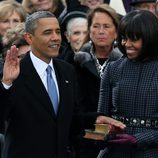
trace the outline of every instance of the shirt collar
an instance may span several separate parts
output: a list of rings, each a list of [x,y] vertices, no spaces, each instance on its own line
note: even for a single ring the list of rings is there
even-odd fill
[[[34,66],[36,70],[39,75],[43,74],[46,70],[46,69],[48,66],[49,65],[52,67],[52,71],[54,71],[53,62],[52,58],[50,62],[51,63],[48,64],[34,55],[31,50],[30,52],[30,56]]]

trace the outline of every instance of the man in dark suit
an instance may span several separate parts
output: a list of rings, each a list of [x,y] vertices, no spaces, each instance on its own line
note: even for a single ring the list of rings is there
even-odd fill
[[[5,140],[4,145],[3,158],[67,158],[68,156],[67,147],[69,139],[70,128],[74,112],[74,107],[76,100],[76,82],[74,69],[69,64],[54,58],[58,55],[61,39],[59,24],[57,20],[53,14],[47,11],[40,11],[28,16],[25,26],[26,30],[25,38],[31,47],[31,50],[20,63],[18,56],[18,49],[13,45],[9,51],[8,50],[4,66],[2,80],[0,87],[0,95],[1,99],[0,110],[0,124],[5,119]],[[55,112],[47,91],[47,77],[46,70],[49,64],[52,69],[52,74],[56,85],[58,100],[58,109],[56,114]],[[126,127],[123,124],[107,117],[99,116],[96,121],[96,123],[109,123],[122,128]],[[95,123],[96,115],[89,120],[87,119],[89,125]]]

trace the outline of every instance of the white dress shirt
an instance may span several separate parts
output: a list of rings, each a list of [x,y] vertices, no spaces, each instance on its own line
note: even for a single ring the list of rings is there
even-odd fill
[[[43,83],[47,91],[47,74],[46,70],[49,64],[50,65],[52,69],[52,76],[54,80],[56,86],[58,97],[58,101],[59,99],[59,90],[56,77],[55,72],[53,65],[53,60],[49,61],[51,62],[48,64],[37,57],[30,51],[30,57],[35,68]]]
[[[47,74],[46,70],[49,64],[51,66],[52,68],[52,76],[54,80],[56,86],[58,97],[58,102],[59,100],[59,90],[56,77],[55,72],[53,65],[53,60],[49,61],[51,62],[48,64],[43,61],[37,57],[30,51],[30,57],[33,64],[35,68],[43,83],[47,91],[48,91],[47,88]],[[9,89],[12,85],[6,85],[6,84],[2,82],[3,85],[5,89]]]

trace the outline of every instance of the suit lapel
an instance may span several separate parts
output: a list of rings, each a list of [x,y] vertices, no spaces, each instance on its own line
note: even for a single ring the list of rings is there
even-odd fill
[[[66,113],[68,112],[70,108],[69,109],[69,105],[67,105],[70,100],[68,100],[73,98],[70,98],[70,94],[71,90],[70,88],[72,88],[71,85],[71,81],[69,79],[70,77],[67,72],[63,67],[62,64],[60,64],[59,65],[58,60],[53,59],[54,67],[57,79],[59,89],[60,99],[58,111],[58,116],[62,116],[61,117]]]
[[[38,99],[41,104],[48,112],[51,116],[56,117],[55,114],[53,107],[47,92],[39,76],[34,67],[30,58],[29,53],[24,59],[22,62],[21,67],[21,72],[24,77],[23,78],[27,89],[28,88],[29,90],[31,94],[32,92],[32,95]]]

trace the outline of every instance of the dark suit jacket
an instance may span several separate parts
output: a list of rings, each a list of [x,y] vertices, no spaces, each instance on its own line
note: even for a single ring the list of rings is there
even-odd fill
[[[57,77],[59,87],[60,99],[60,103],[58,113],[56,117],[54,111],[54,110],[46,90],[31,61],[29,54],[21,61],[20,75],[14,82],[12,86],[9,90],[5,90],[1,84],[0,89],[1,102],[0,107],[0,119],[6,121],[6,134],[4,147],[3,158],[66,158],[67,154],[66,150],[67,148],[69,133],[73,112],[75,99],[75,78],[74,71],[71,65],[57,59],[54,59],[54,66]]]

